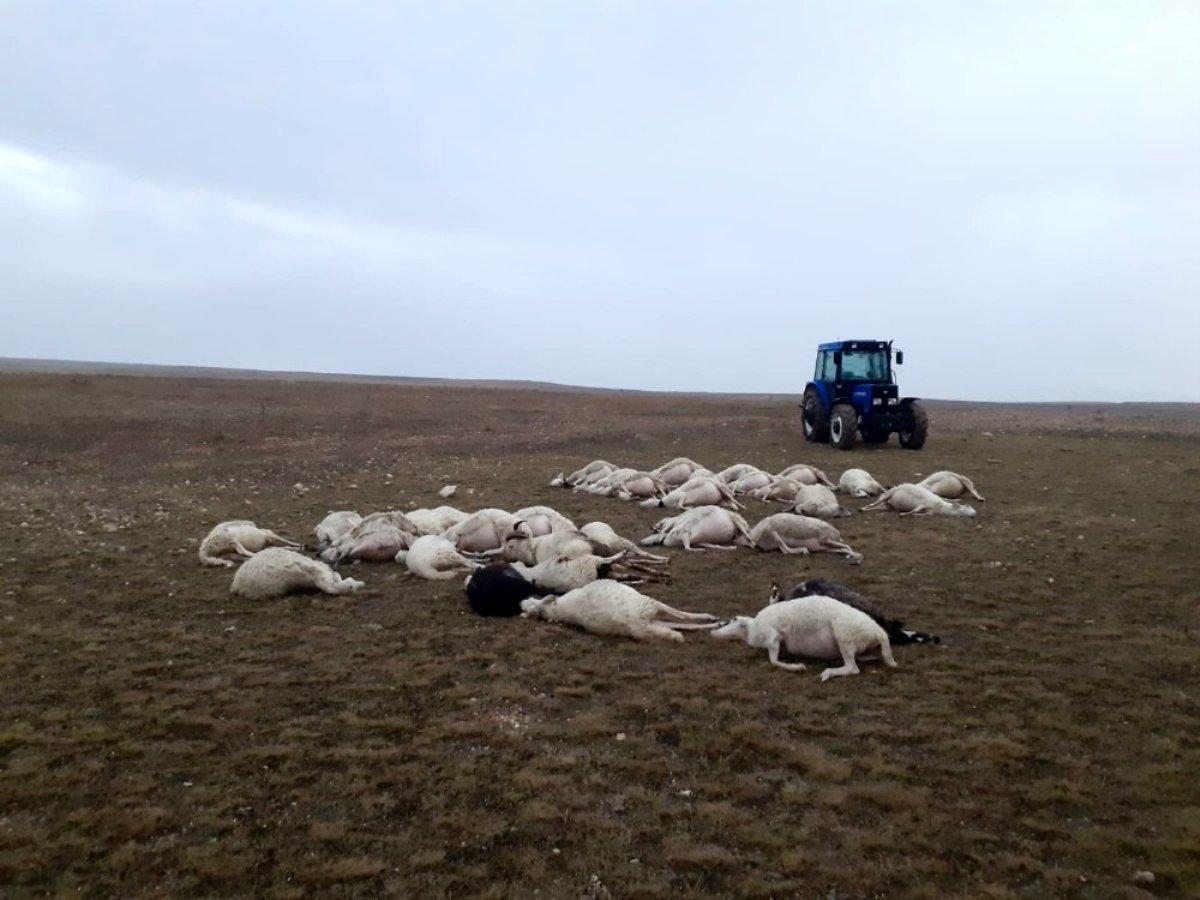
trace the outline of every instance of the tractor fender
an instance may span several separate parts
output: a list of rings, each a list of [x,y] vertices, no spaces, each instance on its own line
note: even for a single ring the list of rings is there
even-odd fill
[[[805,395],[811,388],[817,395],[821,400],[827,412],[838,401],[830,397],[831,392],[826,384],[818,382],[808,382],[805,387]],[[803,399],[798,405],[803,408]]]
[[[899,406],[903,409],[908,407],[914,402],[921,399],[917,397],[905,397],[900,399]]]

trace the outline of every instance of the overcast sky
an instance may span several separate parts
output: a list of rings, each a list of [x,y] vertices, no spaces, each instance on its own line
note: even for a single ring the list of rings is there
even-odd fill
[[[447,377],[522,378],[647,389],[802,391],[819,341],[850,337],[893,338],[906,352],[903,393],[979,399],[1200,400],[1200,3],[854,3],[554,2],[472,3],[0,2],[0,355]]]

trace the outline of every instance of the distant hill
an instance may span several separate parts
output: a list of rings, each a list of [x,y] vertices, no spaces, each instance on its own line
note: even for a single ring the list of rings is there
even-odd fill
[[[175,378],[209,378],[218,379],[390,384],[418,386],[545,391],[567,393],[636,395],[675,394],[682,396],[726,396],[750,398],[779,398],[793,395],[726,392],[673,392],[594,387],[524,380],[480,379],[459,379],[288,371],[191,366],[16,358],[0,358],[0,373],[23,374],[102,375]]]
[[[733,398],[771,402],[787,399],[800,399],[802,384],[795,392],[773,393],[678,391],[656,391],[595,387],[526,380],[479,379],[458,379],[228,368],[0,357],[0,374],[110,375],[114,376],[385,384],[437,387],[540,391],[597,395],[650,396],[667,394],[684,397]],[[1022,408],[1027,407],[1100,407],[1194,415],[1200,413],[1200,403],[1114,403],[1106,401],[1073,401],[1007,402],[921,398],[927,402],[941,406]]]

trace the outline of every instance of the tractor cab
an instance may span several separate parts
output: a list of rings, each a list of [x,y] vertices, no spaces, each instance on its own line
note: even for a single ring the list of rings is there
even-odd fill
[[[886,443],[891,433],[897,432],[902,446],[917,450],[924,444],[928,425],[925,411],[916,398],[900,398],[893,367],[903,363],[903,351],[893,351],[892,342],[873,340],[845,340],[819,344],[813,379],[806,387],[802,406],[804,434],[809,441],[829,441],[840,449],[851,449],[860,433],[868,443]]]

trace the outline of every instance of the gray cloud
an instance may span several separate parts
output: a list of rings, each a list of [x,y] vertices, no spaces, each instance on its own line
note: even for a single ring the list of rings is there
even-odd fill
[[[1200,329],[1200,8],[1169,4],[928,4],[845,9],[777,4],[701,9],[689,3],[456,5],[155,6],[10,3],[0,17],[15,46],[0,80],[0,303],[7,313],[0,354],[461,377],[531,378],[628,387],[779,391],[802,388],[819,339],[893,336],[909,353],[902,385],[914,394],[991,399],[1198,399],[1200,363],[1190,345]]]

